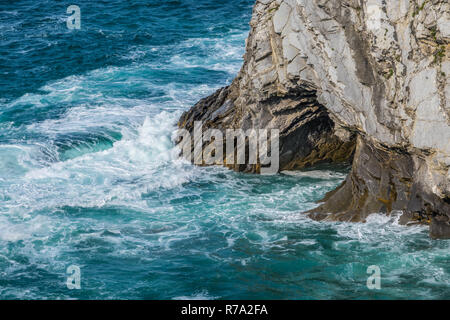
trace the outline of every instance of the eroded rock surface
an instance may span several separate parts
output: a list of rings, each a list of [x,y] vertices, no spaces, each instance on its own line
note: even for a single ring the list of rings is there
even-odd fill
[[[321,206],[310,213],[312,218],[363,222],[369,213],[403,211],[402,222],[429,223],[431,236],[435,238],[450,238],[450,232],[450,27],[450,3],[446,0],[402,0],[394,1],[372,0],[257,0],[254,9],[243,68],[230,86],[201,101],[180,119],[179,126],[192,131],[193,121],[203,120],[206,128],[273,128],[280,129],[280,170],[295,169],[323,162],[340,162],[348,160],[356,147],[352,170],[345,183],[326,198]],[[234,170],[258,172],[258,166],[233,166]]]

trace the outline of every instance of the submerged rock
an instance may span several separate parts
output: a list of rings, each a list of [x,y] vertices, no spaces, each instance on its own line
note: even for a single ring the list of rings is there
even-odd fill
[[[328,195],[320,206],[309,213],[311,217],[320,220],[363,221],[370,213],[402,210],[401,222],[406,224],[412,221],[431,224],[430,233],[433,238],[450,238],[450,76],[449,43],[450,4],[444,0],[437,0],[422,2],[405,0],[395,1],[370,0],[364,2],[352,0],[256,0],[242,69],[231,85],[202,100],[180,118],[179,126],[192,132],[195,121],[203,121],[204,128],[229,129],[280,129],[280,170],[293,170],[325,162],[337,163],[353,160],[352,170],[342,186]],[[234,170],[259,173],[260,165],[227,165]]]

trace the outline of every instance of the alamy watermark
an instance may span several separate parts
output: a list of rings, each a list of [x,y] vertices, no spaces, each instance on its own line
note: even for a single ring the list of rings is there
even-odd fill
[[[380,290],[381,288],[381,269],[378,265],[373,265],[368,267],[367,272],[370,275],[367,280],[367,288],[370,290]]]
[[[67,14],[71,14],[72,15],[67,18],[67,28],[71,30],[78,29],[82,28],[81,27],[81,11],[79,6],[75,5],[71,5],[66,9]]]
[[[209,129],[203,132],[203,123],[197,120],[194,124],[193,140],[190,132],[185,129],[178,130],[176,134],[176,138],[181,139],[180,146],[182,150],[182,156],[186,159],[198,165],[256,165],[260,167],[260,173],[263,175],[273,175],[278,173],[279,169],[279,129],[273,129],[269,130],[265,129],[250,129],[246,131],[239,129],[227,129],[224,134],[221,130],[215,129]]]
[[[79,266],[75,265],[72,265],[67,268],[66,272],[68,275],[66,282],[66,285],[69,290],[80,290],[81,288],[81,270]]]

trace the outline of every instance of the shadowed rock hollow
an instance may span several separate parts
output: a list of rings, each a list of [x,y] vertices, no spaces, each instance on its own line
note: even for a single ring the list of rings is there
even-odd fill
[[[319,220],[364,221],[370,213],[402,211],[401,223],[430,223],[430,235],[434,238],[450,238],[450,63],[449,59],[450,23],[450,4],[446,0],[420,1],[405,0],[393,1],[372,0],[366,1],[346,0],[256,0],[242,69],[231,85],[202,100],[180,118],[179,127],[192,131],[195,121],[203,121],[204,128],[231,129],[280,129],[280,170],[295,170],[324,162],[335,163],[353,161],[351,172],[342,186],[328,194],[320,206],[308,213],[310,217]],[[227,165],[234,170],[259,173],[260,165]]]

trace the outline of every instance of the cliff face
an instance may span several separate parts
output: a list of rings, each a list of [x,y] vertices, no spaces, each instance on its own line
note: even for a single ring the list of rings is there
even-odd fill
[[[435,238],[450,237],[450,37],[450,5],[447,0],[257,0],[254,9],[243,67],[231,85],[202,100],[180,119],[179,126],[192,131],[194,121],[202,120],[205,127],[221,129],[234,128],[280,128],[280,170],[295,169],[323,162],[341,162],[353,158],[352,170],[344,184],[326,197],[322,205],[308,214],[313,218],[320,220],[364,221],[370,213],[403,210],[402,223],[430,223],[430,235]],[[236,170],[258,172],[258,166],[228,165]]]

